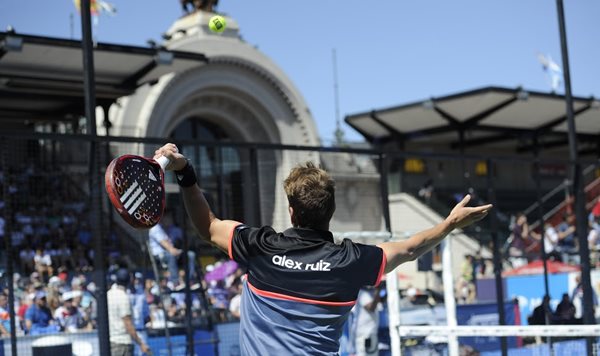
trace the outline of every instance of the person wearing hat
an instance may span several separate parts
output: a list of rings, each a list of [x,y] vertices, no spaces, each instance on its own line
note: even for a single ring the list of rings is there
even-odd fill
[[[135,329],[132,319],[132,309],[129,297],[126,290],[130,280],[129,271],[123,268],[117,269],[115,282],[107,293],[109,325],[109,336],[112,356],[132,356],[134,349],[133,341],[139,345],[142,352],[149,355],[151,351],[147,344],[140,338]]]
[[[27,310],[25,314],[25,322],[26,332],[32,335],[38,335],[58,332],[59,328],[55,323],[50,310],[47,305],[46,294],[44,291],[38,290],[35,294],[33,303]]]
[[[54,315],[55,320],[57,321],[63,331],[70,332],[76,332],[80,328],[84,326],[85,322],[82,314],[77,306],[73,302],[75,298],[81,296],[81,292],[76,290],[77,291],[67,291],[62,294],[62,305],[55,310]]]

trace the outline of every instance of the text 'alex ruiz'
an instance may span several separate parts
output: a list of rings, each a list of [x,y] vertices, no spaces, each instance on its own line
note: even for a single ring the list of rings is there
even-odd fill
[[[305,263],[293,260],[284,255],[285,256],[273,255],[272,260],[273,264],[290,269],[304,270],[319,271],[330,271],[330,267],[331,263],[320,260],[315,263]]]

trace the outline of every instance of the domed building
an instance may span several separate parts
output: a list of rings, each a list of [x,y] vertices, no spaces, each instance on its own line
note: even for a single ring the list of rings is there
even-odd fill
[[[177,20],[165,34],[164,48],[175,51],[201,53],[208,58],[208,62],[177,72],[166,73],[156,82],[139,87],[134,94],[122,98],[109,110],[112,126],[111,134],[116,136],[165,137],[177,142],[182,141],[249,143],[245,146],[198,147],[196,151],[183,145],[182,150],[193,159],[201,174],[203,188],[221,216],[258,224],[268,224],[280,229],[289,225],[287,202],[281,183],[291,168],[299,162],[310,160],[335,168],[344,162],[350,162],[351,172],[345,167],[343,177],[336,177],[339,190],[352,185],[351,204],[338,204],[339,228],[348,223],[356,230],[378,230],[383,226],[379,199],[378,176],[372,162],[362,162],[366,167],[368,179],[351,179],[352,173],[357,173],[357,165],[352,168],[351,155],[333,154],[321,155],[318,151],[298,150],[261,149],[252,145],[320,146],[320,141],[314,120],[302,95],[283,71],[270,59],[253,46],[240,39],[238,23],[232,18],[226,18],[228,28],[220,35],[209,30],[208,21],[212,13],[198,11]],[[352,212],[358,200],[357,191],[364,195],[360,198],[372,197],[366,224],[357,222],[366,220]],[[260,178],[254,183],[250,165],[245,163],[257,158]],[[144,154],[151,155],[155,147],[146,146]],[[242,189],[255,184],[257,189]]]

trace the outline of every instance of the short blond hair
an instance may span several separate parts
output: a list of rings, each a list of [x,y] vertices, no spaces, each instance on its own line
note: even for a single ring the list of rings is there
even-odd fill
[[[325,170],[317,166],[312,162],[307,162],[298,165],[292,169],[284,182],[284,189],[286,193],[290,207],[292,207],[294,212],[295,225],[298,227],[313,228],[317,229],[327,225],[331,219],[335,210],[335,182]]]

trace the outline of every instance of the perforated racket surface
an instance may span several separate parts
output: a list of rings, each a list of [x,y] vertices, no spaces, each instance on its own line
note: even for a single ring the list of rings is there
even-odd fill
[[[163,215],[165,204],[164,175],[163,168],[169,162],[161,159],[161,164],[153,159],[134,155],[124,155],[114,159],[107,168],[105,175],[105,187],[112,204],[120,215],[127,223],[136,228],[150,228],[158,223]]]

